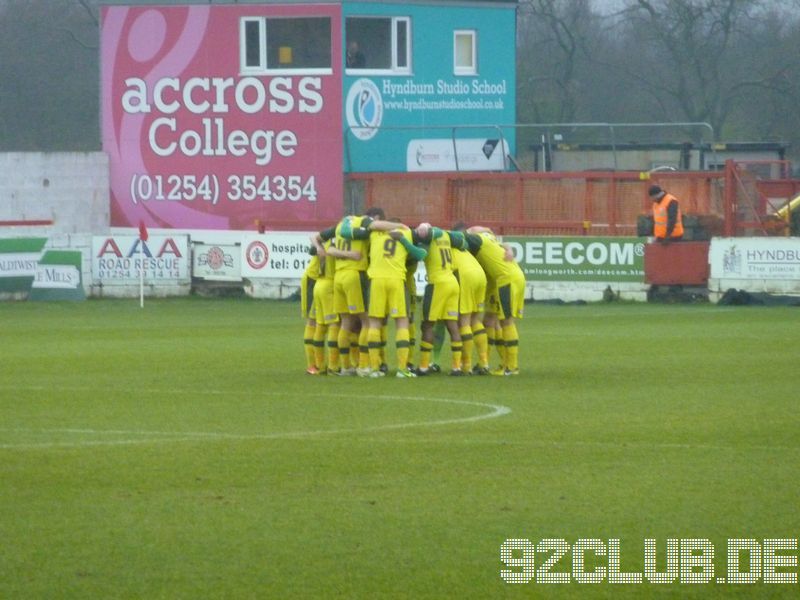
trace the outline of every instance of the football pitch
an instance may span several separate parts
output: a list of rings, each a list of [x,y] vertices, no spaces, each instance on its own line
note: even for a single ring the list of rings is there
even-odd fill
[[[0,304],[0,598],[288,598],[701,597],[797,597],[800,584],[764,583],[772,577],[797,580],[800,525],[799,309],[795,308],[625,304],[573,306],[528,305],[520,328],[520,376],[512,377],[347,378],[306,376],[297,302],[194,298],[149,300],[141,310],[136,300]],[[745,540],[737,570],[756,583],[733,585],[728,553],[730,540]],[[646,539],[657,549],[655,561],[647,571]],[[640,584],[610,583],[638,577]]]

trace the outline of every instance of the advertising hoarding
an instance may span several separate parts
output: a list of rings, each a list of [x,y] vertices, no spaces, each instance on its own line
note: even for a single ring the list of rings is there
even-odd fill
[[[103,148],[111,162],[111,226],[132,227],[143,221],[148,227],[223,230],[254,229],[256,221],[291,223],[335,220],[341,211],[343,183],[341,113],[341,7],[331,4],[275,5],[259,4],[215,6],[197,4],[189,6],[104,6],[101,13],[101,95]],[[330,34],[329,42],[307,39],[306,44],[330,44],[327,69],[276,69],[259,72],[243,70],[244,20],[269,22],[272,17],[279,19],[312,17],[327,20]],[[280,48],[280,61],[298,60],[304,48]]]
[[[644,270],[643,259],[645,238],[631,237],[542,237],[504,236],[502,240],[510,246],[528,281],[623,282],[644,283]],[[261,235],[246,236],[242,242],[242,276],[247,277],[284,278],[299,279],[309,260],[310,233],[288,233],[268,232]],[[420,262],[416,275],[419,290],[425,287],[425,265]]]
[[[38,263],[42,255],[44,248],[48,238],[8,238],[0,240],[0,292],[16,293],[29,291],[34,280]]]
[[[572,237],[526,237],[504,236],[503,240],[511,246],[527,280],[532,281],[616,282],[644,282],[644,250],[645,238],[576,236]]]
[[[279,278],[300,279],[311,258],[309,251],[311,244],[310,237],[312,233],[296,233],[268,232],[260,235],[245,236],[242,241],[241,252],[242,276],[246,278]]]
[[[514,3],[485,3],[478,9],[465,3],[404,3],[399,17],[396,2],[348,2],[342,4],[349,35],[352,22],[375,20],[407,21],[406,29],[396,31],[392,48],[380,48],[397,55],[380,68],[349,68],[345,70],[343,123],[345,127],[346,169],[350,172],[463,171],[506,170],[506,156],[516,154],[516,62],[514,38],[516,34],[516,7]],[[471,68],[462,69],[455,65],[454,35],[456,31],[471,34]],[[376,50],[360,39],[360,48],[369,58]]]
[[[763,238],[712,238],[709,252],[710,272],[711,278],[723,280],[789,280],[800,281],[800,238],[786,238],[767,237]]]
[[[454,140],[442,139],[426,139],[410,140],[407,149],[407,171],[414,172],[456,171],[504,171],[509,150],[507,143],[497,138],[479,138]]]
[[[81,251],[73,250],[46,250],[37,265],[35,276],[29,296],[29,300],[85,300],[86,296],[83,286],[81,270],[82,269],[83,255]]]
[[[92,241],[92,268],[93,280],[104,285],[127,285],[139,283],[142,269],[144,270],[144,279],[148,284],[161,283],[188,283],[190,279],[190,259],[188,235],[167,236],[163,235],[150,235],[147,241],[141,241],[138,236],[124,235],[111,236],[93,236]]]
[[[192,277],[213,281],[241,281],[241,250],[240,245],[206,244],[194,243],[192,247]]]

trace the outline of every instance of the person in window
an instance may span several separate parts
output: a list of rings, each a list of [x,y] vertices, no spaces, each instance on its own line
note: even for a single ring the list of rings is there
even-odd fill
[[[359,49],[359,44],[355,39],[348,42],[346,54],[346,64],[347,68],[364,68],[366,64],[365,54]]]

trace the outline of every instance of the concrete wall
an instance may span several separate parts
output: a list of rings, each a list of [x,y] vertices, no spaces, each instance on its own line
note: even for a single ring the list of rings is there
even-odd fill
[[[552,171],[574,171],[614,169],[639,171],[652,169],[658,167],[670,167],[682,170],[682,151],[678,148],[643,148],[639,149],[617,148],[615,165],[614,152],[610,149],[576,149],[566,150],[555,147],[552,154]],[[756,161],[777,161],[781,158],[777,150],[728,150],[722,149],[706,150],[704,154],[695,148],[689,151],[689,170],[720,170],[724,168],[725,161],[730,159],[741,162]],[[783,176],[780,163],[755,166],[749,165],[750,170],[755,169],[765,178],[779,178]]]
[[[680,150],[657,149],[655,150],[627,151],[618,150],[616,166],[614,160],[614,153],[610,150],[584,150],[566,151],[554,150],[552,157],[552,171],[576,171],[614,169],[621,170],[648,170],[657,166],[670,166],[676,169],[680,167]]]
[[[46,248],[80,250],[83,254],[82,274],[85,290],[89,291],[92,278],[91,269],[91,236],[109,233],[109,172],[107,155],[101,152],[48,153],[27,152],[23,153],[0,153],[0,221],[53,221],[48,225],[0,225],[0,238],[27,237],[48,237]]]
[[[646,302],[649,285],[644,283],[632,282],[561,282],[557,281],[543,282],[537,281],[533,282],[529,281],[526,286],[526,299],[532,299],[536,301],[561,300],[567,302],[581,301],[596,302],[607,300],[606,295],[609,289],[615,299],[633,301]]]
[[[48,234],[90,233],[99,235],[109,232],[109,176],[108,159],[105,153],[32,153],[0,153],[0,221],[35,220],[52,220],[54,225],[47,227]],[[12,231],[4,227],[1,233],[5,237],[29,234],[29,228],[15,227]]]

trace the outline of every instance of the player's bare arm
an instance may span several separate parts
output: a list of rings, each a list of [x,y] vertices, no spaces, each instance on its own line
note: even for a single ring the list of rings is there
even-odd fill
[[[316,250],[317,255],[322,259],[326,256],[326,252],[324,248],[320,234],[316,233],[310,237],[312,245]]]
[[[327,253],[337,259],[360,260],[362,256],[360,251],[351,250],[349,251],[345,250],[341,250],[332,246],[327,250]]]
[[[374,220],[369,224],[368,229],[371,231],[382,231],[389,232],[396,229],[402,230],[406,230],[411,229],[404,224],[393,221],[383,220]]]

